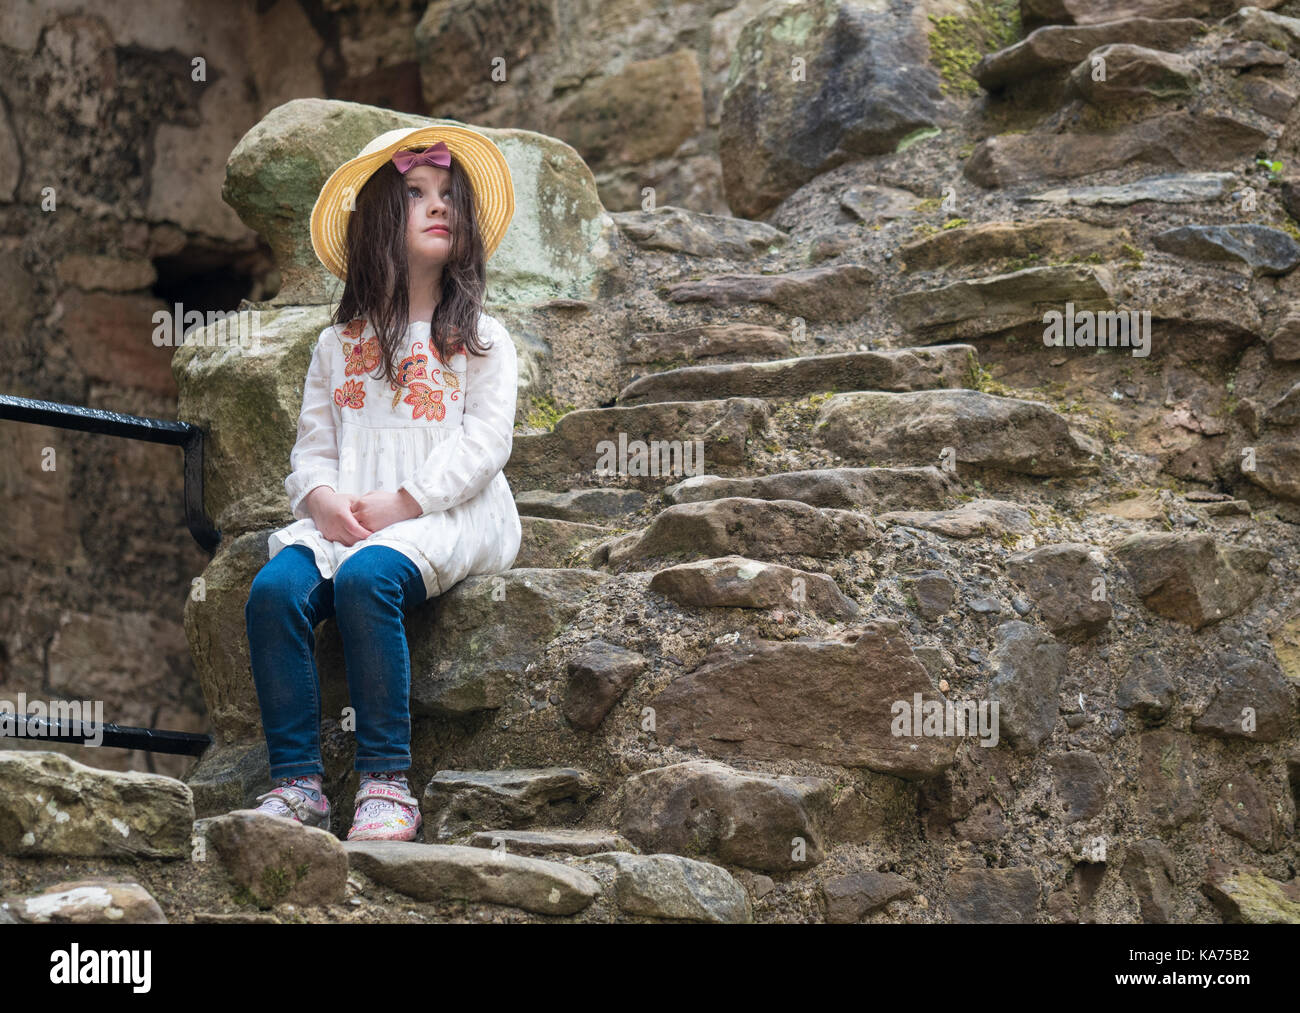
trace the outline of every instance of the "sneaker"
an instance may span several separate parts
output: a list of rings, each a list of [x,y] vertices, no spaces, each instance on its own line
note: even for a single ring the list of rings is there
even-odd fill
[[[304,825],[330,830],[330,805],[319,786],[319,778],[297,777],[280,779],[275,787],[268,792],[256,797],[256,801],[260,803],[256,811],[291,819]]]
[[[418,836],[422,823],[418,802],[403,784],[382,780],[365,780],[355,797],[356,810],[352,827],[347,834],[347,840],[377,840],[414,841]]]

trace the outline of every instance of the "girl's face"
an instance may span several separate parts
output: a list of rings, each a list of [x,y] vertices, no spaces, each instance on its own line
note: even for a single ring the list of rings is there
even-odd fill
[[[451,249],[451,215],[450,170],[441,167],[422,165],[411,169],[404,178],[408,201],[407,234],[408,257],[413,265],[442,266],[447,262]]]

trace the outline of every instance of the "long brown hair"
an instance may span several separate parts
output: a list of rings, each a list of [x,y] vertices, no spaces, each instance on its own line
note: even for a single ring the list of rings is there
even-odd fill
[[[380,343],[382,376],[390,383],[397,383],[400,346],[409,318],[409,272],[406,241],[407,219],[410,207],[405,177],[390,160],[382,164],[360,189],[347,226],[346,245],[347,276],[340,301],[331,321],[342,326],[360,317],[369,321]],[[431,321],[431,345],[445,363],[462,344],[467,354],[482,355],[487,347],[481,342],[476,328],[486,292],[485,250],[477,218],[474,191],[468,176],[453,154],[449,166],[451,199],[449,213],[451,249],[440,279],[441,293]]]

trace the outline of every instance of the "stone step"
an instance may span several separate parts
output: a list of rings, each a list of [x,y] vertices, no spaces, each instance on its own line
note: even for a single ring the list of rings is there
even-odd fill
[[[868,515],[848,510],[821,509],[793,500],[765,500],[733,497],[671,506],[660,512],[643,531],[631,532],[603,544],[590,557],[589,566],[607,565],[612,569],[647,569],[646,560],[687,561],[738,554],[758,561],[791,556],[837,559],[877,542],[880,534]]]
[[[761,362],[689,366],[643,376],[628,384],[618,395],[617,403],[629,405],[726,397],[799,397],[824,391],[867,390],[905,391],[973,386],[978,364],[975,349],[969,345],[953,344],[933,347],[851,352],[797,357]]]
[[[563,824],[575,822],[585,814],[587,804],[599,790],[599,781],[587,771],[570,767],[545,767],[484,770],[439,770],[424,789],[421,806],[425,821],[425,840],[445,841],[488,828],[519,828],[539,824]]]
[[[876,277],[872,270],[861,264],[839,264],[771,274],[718,274],[696,281],[686,281],[669,286],[665,294],[670,301],[678,303],[699,302],[723,308],[732,306],[759,303],[769,305],[785,315],[819,321],[852,321],[871,311],[876,295]]]
[[[520,516],[522,535],[519,551],[513,564],[514,568],[565,568],[582,566],[581,560],[585,555],[582,550],[594,541],[617,535],[627,529],[623,528],[524,516]]]
[[[469,846],[495,849],[499,852],[535,857],[553,854],[588,855],[613,851],[636,852],[636,847],[620,835],[609,831],[562,828],[540,828],[535,830],[497,829],[480,831],[473,834],[468,841]]]
[[[464,846],[385,841],[351,841],[343,844],[350,867],[378,883],[418,900],[501,904],[541,914],[554,915],[573,914],[588,906],[600,892],[600,884],[586,873],[556,862]]]
[[[688,362],[692,364],[701,359],[721,361],[750,361],[785,357],[795,350],[789,332],[772,327],[742,322],[721,324],[707,324],[667,331],[633,333],[622,361],[629,366],[646,366],[662,363]]]
[[[951,459],[955,466],[966,465],[994,471],[1035,476],[1072,476],[1096,472],[1101,445],[1073,429],[1066,418],[1046,404],[967,390],[904,393],[856,392],[836,395],[825,402],[814,430],[818,443],[850,464],[904,464]]]
[[[515,497],[516,506],[521,516],[588,524],[617,519],[639,511],[646,504],[646,495],[638,490],[615,488],[591,488],[587,489],[574,489],[563,492],[535,489],[520,491]]]
[[[670,480],[699,471],[701,455],[712,465],[742,467],[752,440],[765,432],[772,406],[760,398],[728,398],[712,400],[666,402],[574,410],[562,416],[550,433],[516,435],[505,473],[512,488],[555,490],[597,480],[601,472],[626,477],[630,486],[655,489]]]
[[[800,501],[816,507],[866,510],[873,513],[906,509],[938,509],[956,490],[956,483],[936,466],[920,467],[838,467],[782,472],[766,475],[726,478],[710,474],[689,477],[664,489],[663,498],[670,504],[697,502],[728,497],[743,497],[768,500],[786,499]]]
[[[1100,24],[1078,25],[1052,25],[1038,28],[1016,43],[982,57],[970,73],[984,89],[993,92],[1026,79],[1045,74],[1064,75],[1088,57],[1092,50],[1107,44],[1126,43],[1169,52],[1179,51],[1205,32],[1207,25],[1193,18],[1161,19],[1133,17],[1110,20]]]
[[[1026,267],[1013,272],[953,282],[939,287],[903,293],[893,299],[892,308],[901,326],[925,341],[950,341],[954,339],[977,337],[1022,324],[1042,321],[1047,308],[1063,312],[1067,302],[1073,302],[1076,312],[1087,310],[1114,310],[1116,284],[1112,273],[1108,268],[1085,265]]]

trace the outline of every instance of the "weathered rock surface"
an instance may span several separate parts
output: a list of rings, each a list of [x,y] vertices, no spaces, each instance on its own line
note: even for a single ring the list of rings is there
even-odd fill
[[[56,883],[31,896],[6,898],[2,905],[17,922],[41,924],[166,924],[167,920],[158,904],[146,889],[135,883],[100,878]]]
[[[518,828],[536,824],[563,825],[580,819],[599,787],[598,781],[590,774],[577,768],[552,767],[529,769],[504,769],[481,771],[439,770],[425,788],[421,801],[425,839],[431,843],[447,840],[473,831],[491,828]]]
[[[743,888],[723,869],[711,864],[674,855],[632,855],[620,852],[592,855],[587,862],[610,866],[614,869],[614,896],[620,908],[630,914],[648,917],[715,923],[747,923],[753,921],[749,899]]]
[[[872,271],[863,265],[845,264],[832,267],[817,267],[780,274],[720,274],[698,281],[682,282],[669,286],[665,296],[674,303],[705,303],[718,308],[755,303],[767,304],[783,313],[811,320],[850,320],[866,312],[871,304],[875,277]]]
[[[251,810],[238,810],[232,813],[203,820],[196,827],[196,832],[208,842],[211,858],[218,858],[233,880],[259,906],[265,908],[281,903],[316,905],[339,903],[345,897],[348,863],[340,840],[327,831],[303,825],[293,820]]]
[[[826,575],[746,558],[737,554],[696,562],[680,564],[660,570],[651,579],[648,590],[662,594],[681,605],[708,608],[733,607],[758,609],[769,608],[809,612],[829,618],[845,620],[855,617],[860,610],[856,602],[841,592],[833,579]]]
[[[27,856],[185,858],[190,853],[190,829],[194,819],[193,794],[183,782],[162,775],[99,770],[50,751],[1,751],[0,756],[0,854]]]
[[[1216,690],[1205,710],[1193,721],[1192,730],[1222,738],[1266,742],[1281,738],[1295,717],[1295,689],[1273,663],[1222,651],[1211,659],[1210,671],[1216,674]]]
[[[803,3],[762,10],[746,23],[736,42],[731,75],[723,98],[719,135],[724,188],[734,214],[759,219],[808,180],[848,159],[891,152],[907,135],[936,123],[942,97],[937,76],[929,65],[926,39],[914,21],[883,8]],[[806,81],[789,71],[795,59],[822,69]]]
[[[538,651],[554,638],[577,610],[583,596],[599,588],[609,575],[590,570],[513,569],[498,576],[469,577],[423,608],[435,610],[431,636],[411,638],[411,707],[415,714],[460,714],[499,707],[510,692],[522,683],[526,667],[535,660]]]
[[[990,701],[997,701],[1000,733],[1021,751],[1035,749],[1052,734],[1058,715],[1057,697],[1066,671],[1067,651],[1064,645],[1026,623],[1015,620],[1001,624],[995,631],[996,645],[989,661],[996,672],[989,689]]]
[[[749,441],[763,432],[770,409],[762,399],[743,398],[689,402],[672,402],[577,410],[566,413],[549,433],[514,436],[512,454],[504,470],[512,488],[554,489],[571,485],[573,477],[597,474],[603,467],[626,476],[633,485],[649,489],[684,476],[703,472],[710,464],[735,465],[743,463]]]
[[[680,207],[665,205],[646,211],[615,212],[611,216],[623,234],[642,249],[664,251],[711,258],[749,259],[784,243],[787,238],[786,233],[765,223],[741,218],[705,214]]]
[[[1098,47],[1076,66],[1067,79],[1069,93],[1097,106],[1147,98],[1166,100],[1191,97],[1201,86],[1201,75],[1195,65],[1184,56],[1122,41]],[[1097,61],[1101,61],[1107,70],[1104,77],[1093,76]]]
[[[521,516],[521,540],[513,568],[524,569],[563,569],[570,560],[580,557],[582,547],[615,533],[616,529],[608,526],[526,516]]]
[[[815,428],[818,443],[849,461],[864,464],[928,464],[940,461],[946,449],[956,463],[1038,476],[1082,474],[1095,468],[1088,444],[1073,431],[1063,417],[1040,403],[993,396],[975,391],[936,391],[901,394],[859,392],[834,395],[823,407]]]
[[[598,639],[587,642],[568,662],[568,683],[562,708],[566,718],[576,727],[589,731],[597,728],[611,709],[645,669],[649,662],[642,654]]]
[[[754,363],[690,366],[647,375],[632,382],[617,395],[619,404],[628,404],[726,397],[796,397],[828,390],[870,390],[903,391],[970,386],[977,361],[973,347],[966,345],[942,345],[925,348],[840,353]]]
[[[537,517],[579,523],[613,519],[638,510],[644,505],[646,496],[638,490],[609,488],[576,489],[565,492],[552,492],[544,490],[526,490],[516,494],[515,501],[521,517]]]
[[[894,701],[912,702],[914,694],[935,698],[928,674],[913,654],[896,621],[875,620],[833,639],[803,639],[784,642],[744,640],[734,645],[716,645],[697,669],[678,677],[653,700],[660,740],[685,748],[697,748],[715,757],[800,758],[849,767],[864,767],[910,780],[937,775],[952,764],[957,742],[931,737],[895,736],[892,731]]]
[[[1266,569],[1271,554],[1264,550],[1219,543],[1210,535],[1201,533],[1137,533],[1122,541],[1114,550],[1115,557],[1127,568],[1144,603],[1155,612],[1198,629],[1244,610],[1271,582]]]
[[[740,771],[714,761],[700,760],[644,771],[626,781],[621,832],[643,851],[712,856],[723,863],[767,871],[790,871],[810,868],[824,859],[824,822],[828,814],[832,784],[820,778],[775,776]]]
[[[1115,308],[1115,280],[1109,268],[1081,265],[1029,267],[1004,274],[953,282],[936,289],[908,292],[894,298],[893,309],[903,327],[927,341],[978,337],[1022,324],[1042,321],[1045,309],[1061,310],[1067,302],[1073,303],[1077,311],[1107,311]]]
[[[1048,25],[1036,28],[1013,45],[980,58],[971,73],[983,88],[994,92],[1010,84],[1042,74],[1055,73],[1063,75],[1096,48],[1113,43],[1127,43],[1170,52],[1178,51],[1207,30],[1208,26],[1194,18],[1117,17],[1104,19],[1105,23],[1092,25]]]
[[[1182,225],[1156,234],[1152,240],[1157,249],[1191,259],[1206,261],[1224,261],[1244,264],[1257,276],[1287,274],[1300,264],[1300,244],[1284,231],[1264,225],[1234,223],[1225,225]]]
[[[1091,546],[1069,543],[1043,546],[1027,552],[1014,555],[1007,560],[1007,573],[1021,585],[1038,608],[1048,629],[1056,636],[1092,636],[1100,632],[1110,620],[1113,609],[1107,594],[1104,575],[1097,561],[1101,554]]]
[[[736,555],[766,560],[774,556],[803,555],[818,557],[838,557],[871,546],[880,536],[868,515],[852,511],[815,507],[793,500],[762,500],[739,497],[673,505],[659,512],[649,526],[636,539],[611,546],[607,564],[613,568],[652,558],[702,558]]]
[[[1225,196],[1234,178],[1232,172],[1173,172],[1149,176],[1127,184],[1091,186],[1056,187],[1028,196],[1027,200],[1056,204],[1076,204],[1086,206],[1126,206],[1145,201],[1172,204],[1208,202],[1220,199]]]
[[[1035,920],[1039,889],[1037,877],[1032,868],[1004,868],[990,869],[960,869],[948,875],[946,885],[952,921],[959,923],[1027,923]]]
[[[589,855],[609,851],[636,851],[632,845],[616,833],[580,829],[508,830],[477,831],[468,840],[469,847],[503,849],[508,853],[534,857],[549,854]]]
[[[1234,867],[1222,862],[1216,862],[1211,865],[1201,889],[1229,922],[1252,924],[1300,924],[1300,881],[1294,880],[1284,882],[1271,878],[1259,870],[1247,867]]]
[[[546,915],[569,915],[588,907],[600,891],[598,882],[580,870],[555,862],[474,847],[383,841],[354,841],[343,844],[349,865],[378,883],[418,900],[435,901],[455,900],[500,904]]]
[[[826,921],[833,924],[850,924],[896,900],[909,898],[916,893],[916,886],[904,877],[894,874],[873,871],[836,876],[822,883],[822,894],[826,907]]]
[[[663,496],[668,503],[675,504],[731,497],[741,497],[772,500],[783,499],[799,500],[812,506],[872,512],[888,510],[937,508],[945,502],[953,489],[953,484],[943,472],[934,466],[902,467],[834,468],[785,472],[762,476],[727,478],[714,475],[693,476],[663,489]]]
[[[1028,514],[1019,504],[998,500],[974,499],[951,510],[941,511],[898,511],[881,514],[878,518],[882,523],[920,528],[953,538],[998,537],[1009,533],[1024,534],[1031,530],[1032,522]]]
[[[1128,229],[1105,227],[1062,217],[1051,217],[1026,222],[1012,221],[983,222],[949,229],[905,243],[898,249],[906,271],[931,270],[948,267],[985,267],[992,260],[1037,257],[1053,260],[1070,255],[1086,257],[1095,254],[1110,259],[1122,256],[1124,244],[1132,242]]]
[[[1172,920],[1174,905],[1174,888],[1175,868],[1172,854],[1162,842],[1156,839],[1145,839],[1128,846],[1121,870],[1122,877],[1138,897],[1141,920],[1145,923],[1165,923]]]
[[[964,175],[972,182],[987,188],[1015,186],[1045,179],[1072,179],[1137,163],[1172,169],[1223,169],[1252,154],[1269,140],[1269,132],[1231,113],[1195,114],[1188,112],[1169,112],[1102,134],[1004,134],[981,141],[963,167]]]

